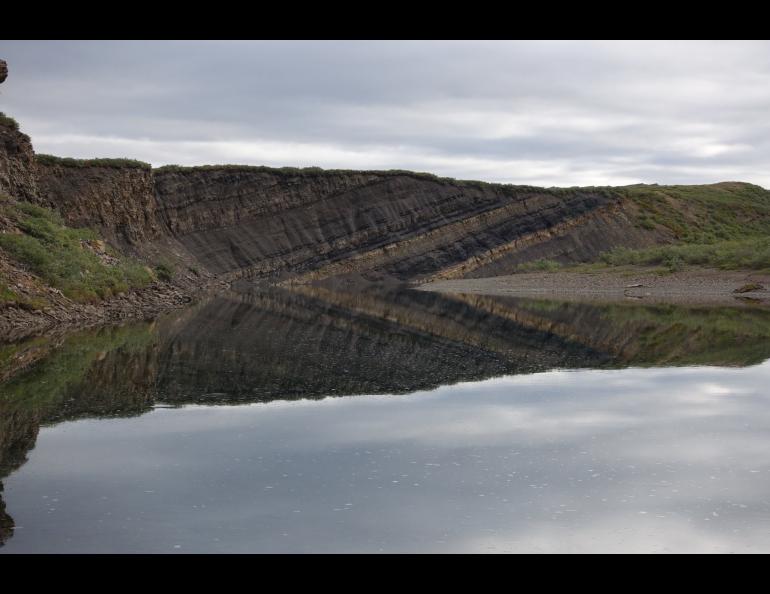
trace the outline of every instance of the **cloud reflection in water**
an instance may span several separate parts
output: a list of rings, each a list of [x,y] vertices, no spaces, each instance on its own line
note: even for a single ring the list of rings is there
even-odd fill
[[[469,382],[404,396],[365,396],[217,407],[194,406],[157,410],[136,418],[66,422],[43,430],[27,464],[6,480],[5,499],[19,528],[2,551],[152,551],[156,552],[249,551],[451,551],[644,552],[661,551],[734,552],[770,550],[770,469],[768,385],[770,362],[746,368],[691,368],[558,371]]]

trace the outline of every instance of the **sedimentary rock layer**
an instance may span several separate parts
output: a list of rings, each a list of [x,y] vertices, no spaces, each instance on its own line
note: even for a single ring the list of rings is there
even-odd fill
[[[34,200],[37,196],[37,182],[35,157],[30,138],[19,131],[11,120],[5,120],[0,116],[0,193],[23,200]]]
[[[472,270],[570,230],[572,238],[580,236],[577,228],[603,216],[610,207],[616,212],[623,208],[623,194],[606,189],[547,189],[461,182],[408,173],[368,172],[329,172],[299,173],[227,168],[195,168],[155,174],[156,195],[161,214],[171,233],[212,273],[259,278],[290,279],[296,283],[339,275],[358,274],[374,279],[421,280],[461,266]],[[634,235],[619,231],[614,240],[635,240]],[[567,257],[585,255],[563,250]]]
[[[40,204],[58,210],[69,224],[78,227],[96,227],[105,238],[118,247],[136,246],[148,241],[155,240],[168,233],[158,218],[158,207],[154,191],[153,175],[150,169],[135,167],[112,167],[100,166],[74,167],[57,164],[39,163],[37,167],[37,190],[35,201]]]

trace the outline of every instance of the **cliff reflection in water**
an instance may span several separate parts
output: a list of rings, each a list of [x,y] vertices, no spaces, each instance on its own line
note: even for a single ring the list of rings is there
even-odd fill
[[[466,295],[449,295],[374,287],[357,291],[301,287],[227,294],[152,322],[89,331],[64,337],[42,337],[22,344],[0,347],[0,378],[10,378],[0,385],[0,480],[21,466],[35,444],[40,426],[77,418],[142,414],[157,405],[220,404],[367,394],[396,394],[428,389],[452,383],[559,368],[612,368],[628,366],[715,365],[740,366],[756,364],[770,357],[770,310],[747,307],[708,309],[619,304],[606,306]],[[0,498],[0,545],[13,534],[13,521]]]

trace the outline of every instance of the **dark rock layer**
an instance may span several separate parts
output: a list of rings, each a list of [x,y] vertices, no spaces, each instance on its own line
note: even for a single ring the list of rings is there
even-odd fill
[[[33,148],[29,137],[17,130],[13,122],[0,117],[0,193],[12,197],[25,200],[35,200],[37,196],[37,180],[35,158]]]
[[[156,195],[162,218],[171,233],[200,262],[212,273],[259,278],[292,278],[301,281],[354,273],[377,279],[420,280],[460,265],[473,270],[477,261],[497,261],[496,250],[518,251],[515,241],[539,242],[536,236],[610,207],[620,208],[623,195],[607,190],[566,190],[465,183],[416,175],[381,172],[326,172],[294,174],[275,171],[196,168],[187,170],[155,173]],[[620,241],[635,237],[619,232],[613,239]],[[572,255],[585,257],[589,249]],[[580,236],[579,230],[572,229],[572,237]]]
[[[159,220],[151,170],[139,168],[81,167],[71,167],[58,164],[39,164],[37,171],[38,183],[36,201],[40,204],[58,210],[69,224],[78,227],[88,226],[98,228],[105,238],[114,245],[121,247],[135,246],[159,238],[166,232]]]

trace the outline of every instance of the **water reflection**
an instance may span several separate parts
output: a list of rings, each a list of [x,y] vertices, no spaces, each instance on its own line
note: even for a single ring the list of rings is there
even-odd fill
[[[7,541],[4,551],[25,550],[217,551],[222,550],[562,550],[586,548],[741,550],[746,547],[768,548],[767,453],[766,364],[744,369],[611,369],[665,365],[751,366],[770,357],[770,311],[748,307],[718,309],[593,305],[372,289],[355,292],[302,288],[226,295],[153,322],[37,340],[0,350],[3,374],[12,378],[0,386],[0,477],[5,477],[7,507],[0,499],[0,543]],[[213,404],[264,403],[257,406],[154,408],[196,403]],[[534,372],[583,366],[594,371]]]

